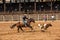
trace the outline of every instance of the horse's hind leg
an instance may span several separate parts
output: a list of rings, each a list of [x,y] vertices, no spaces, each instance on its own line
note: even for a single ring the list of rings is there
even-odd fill
[[[17,30],[19,34],[19,27]]]

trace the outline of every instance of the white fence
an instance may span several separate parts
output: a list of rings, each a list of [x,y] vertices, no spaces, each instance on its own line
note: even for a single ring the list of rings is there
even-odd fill
[[[0,21],[22,21],[23,14],[19,15],[0,15]],[[28,18],[33,18],[37,21],[45,19],[42,17],[45,15],[47,16],[47,20],[51,20],[51,18],[52,14],[28,14],[27,15]],[[60,20],[60,14],[54,14],[55,18],[55,20]]]

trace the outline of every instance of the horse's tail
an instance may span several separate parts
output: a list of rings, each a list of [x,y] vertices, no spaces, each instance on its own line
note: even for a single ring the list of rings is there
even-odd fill
[[[17,25],[15,24],[14,24],[10,27],[13,28]]]

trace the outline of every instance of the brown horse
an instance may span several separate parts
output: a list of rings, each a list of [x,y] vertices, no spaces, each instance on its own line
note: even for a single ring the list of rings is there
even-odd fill
[[[28,26],[25,26],[22,22],[18,22],[18,23],[12,25],[11,28],[11,29],[15,27],[16,25],[17,27],[18,32],[19,32],[19,28],[23,31],[25,31],[21,28],[24,27],[28,27],[32,29],[30,30],[33,30],[32,26],[30,26],[31,21],[32,22],[35,23],[35,20],[32,18],[31,18],[27,20],[27,24],[26,25]]]

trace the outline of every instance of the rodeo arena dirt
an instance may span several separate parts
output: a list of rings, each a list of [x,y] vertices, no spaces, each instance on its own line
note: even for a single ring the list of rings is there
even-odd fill
[[[60,0],[0,0],[0,40],[60,40]],[[24,14],[27,16],[27,21],[28,19],[30,20],[26,22],[28,23],[26,24],[29,26],[21,25],[21,23],[24,24],[23,22],[23,18],[21,18],[25,15]],[[32,29],[34,30],[31,30]]]
[[[60,40],[60,21],[58,20],[57,20],[53,22],[51,21],[47,21],[44,23],[51,23],[52,25],[52,27],[49,27],[45,32],[41,32],[40,27],[39,29],[38,24],[41,24],[45,22],[43,21],[36,21],[36,23],[32,24],[34,23],[31,23],[33,27],[33,28],[35,31],[30,32],[32,31],[28,28],[24,28],[22,29],[26,32],[22,32],[21,29],[19,33],[17,32],[17,28],[15,27],[14,29],[10,29],[10,26],[14,23],[15,23],[17,22],[12,22],[12,23],[11,25],[11,22],[0,22],[0,40]]]

